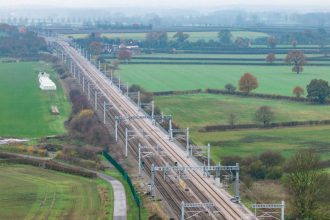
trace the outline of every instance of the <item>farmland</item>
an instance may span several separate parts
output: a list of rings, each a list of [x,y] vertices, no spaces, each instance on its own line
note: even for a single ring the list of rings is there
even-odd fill
[[[162,59],[171,58],[194,58],[194,59],[198,58],[202,59],[209,58],[235,58],[240,59],[255,58],[264,59],[266,58],[266,54],[209,54],[189,53],[179,53],[175,54],[163,53],[155,53],[153,54],[145,54],[135,55],[132,59],[137,58],[137,59],[141,57],[160,58],[164,58]],[[280,59],[284,59],[287,54],[276,54],[276,57]],[[322,55],[320,54],[308,54],[307,57],[319,57]]]
[[[271,107],[275,117],[274,122],[296,121],[313,120],[325,120],[330,119],[330,105],[322,106],[303,103],[278,100],[274,100],[255,98],[248,98],[226,95],[199,94],[197,95],[163,96],[155,97],[157,106],[165,113],[173,115],[176,122],[179,123],[180,127],[189,127],[194,129],[198,129],[204,126],[211,125],[216,125],[220,124],[224,125],[228,124],[228,117],[231,113],[236,115],[237,119],[237,124],[255,123],[254,118],[256,110],[261,106],[265,105]]]
[[[131,64],[129,65],[121,65],[120,69],[117,73],[122,79],[130,84],[139,84],[149,91],[187,90],[196,89],[205,89],[209,88],[218,89],[223,89],[225,84],[230,83],[237,85],[238,80],[245,72],[249,72],[256,76],[259,82],[259,86],[254,92],[261,93],[287,95],[292,96],[292,89],[296,86],[300,86],[306,89],[306,86],[312,79],[317,78],[328,80],[330,80],[329,67],[307,66],[302,74],[298,75],[292,72],[290,66],[259,66],[239,65],[235,66],[231,65],[167,65],[145,64]]]
[[[237,131],[202,133],[197,130],[203,126],[218,124],[228,124],[228,115],[233,112],[237,117],[239,123],[251,123],[256,109],[263,104],[271,107],[275,114],[275,121],[302,120],[311,120],[330,119],[329,110],[330,106],[319,106],[307,104],[283,101],[258,99],[252,98],[245,98],[230,96],[203,94],[197,95],[173,96],[156,97],[156,103],[165,113],[174,115],[174,121],[182,127],[190,127],[192,131],[191,139],[195,144],[204,145],[208,143],[212,143],[212,160],[219,161],[221,157],[226,156],[240,155],[241,156],[255,155],[268,150],[280,151],[286,157],[290,156],[300,149],[311,147],[321,154],[323,159],[330,159],[330,139],[328,133],[330,130],[330,126],[302,127],[274,129],[253,129]]]
[[[0,207],[1,205],[0,219],[89,219],[97,219],[102,217],[101,201],[98,190],[100,183],[95,180],[70,175],[48,170],[22,165],[2,165],[0,168]],[[111,213],[111,206],[108,211]]]
[[[321,159],[328,160],[330,159],[330,139],[329,134],[330,130],[330,126],[320,126],[310,127],[305,127],[284,128],[276,129],[253,129],[237,131],[216,132],[206,133],[192,132],[192,140],[197,144],[204,145],[210,142],[212,146],[211,150],[212,160],[216,162],[220,160],[221,157],[226,156],[246,156],[257,155],[265,151],[270,150],[279,152],[286,157],[292,156],[296,152],[303,149],[311,148],[321,155]]]
[[[0,117],[0,136],[21,137],[40,137],[48,135],[53,135],[65,133],[64,122],[68,117],[70,110],[70,106],[63,90],[54,72],[48,64],[41,62],[22,62],[18,63],[4,63],[0,64],[0,98],[1,102],[0,109],[1,114]],[[51,78],[57,85],[57,92],[49,91],[46,92],[39,89],[39,83],[37,77],[39,71],[45,71],[51,74]],[[51,105],[57,105],[61,115],[55,116],[50,114]]]
[[[146,33],[103,33],[101,36],[103,37],[125,39],[144,40],[146,36]],[[189,39],[190,41],[207,40],[205,41],[212,40],[216,40],[218,39],[217,34],[218,36],[218,32],[186,32],[190,35]],[[245,37],[253,40],[254,39],[262,37],[266,37],[269,35],[268,34],[260,32],[240,31],[233,31],[232,33],[234,38],[241,37]],[[83,38],[88,36],[85,34],[71,34],[65,36],[69,37],[70,36],[74,38]],[[168,37],[170,40],[174,36],[176,32],[168,32]]]

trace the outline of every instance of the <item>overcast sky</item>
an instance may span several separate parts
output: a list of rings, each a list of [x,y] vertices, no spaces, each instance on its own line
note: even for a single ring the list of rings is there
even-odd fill
[[[21,6],[37,6],[35,5],[44,6],[74,7],[132,7],[136,6],[147,7],[153,7],[180,8],[203,7],[221,6],[226,5],[238,5],[242,4],[247,5],[256,5],[269,6],[273,5],[282,6],[280,5],[286,6],[293,5],[297,4],[301,6],[306,6],[310,5],[317,6],[330,6],[330,0],[276,0],[274,1],[266,0],[203,0],[205,1],[199,0],[0,0],[0,6],[12,6],[16,7]]]

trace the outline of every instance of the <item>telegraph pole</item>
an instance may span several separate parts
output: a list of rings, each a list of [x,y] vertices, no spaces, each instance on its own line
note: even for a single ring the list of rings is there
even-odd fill
[[[98,93],[95,89],[94,98],[94,107],[96,111],[97,109],[97,97]]]

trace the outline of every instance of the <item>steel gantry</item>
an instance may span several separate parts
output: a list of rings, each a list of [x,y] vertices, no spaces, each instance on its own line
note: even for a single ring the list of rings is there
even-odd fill
[[[181,140],[186,142],[186,149],[187,157],[189,157],[189,139],[189,128],[183,129],[172,129],[172,121],[170,121],[169,128],[169,138],[172,142],[175,138],[177,140]]]
[[[251,207],[256,211],[254,212],[256,217],[261,219],[268,218],[276,219],[280,220],[284,220],[285,205],[285,201],[281,201],[281,203],[279,204],[252,204],[252,206]],[[261,209],[264,210],[258,216],[257,212],[257,209]],[[280,209],[280,211],[275,211],[271,209]],[[279,214],[280,216],[280,217],[278,216]]]
[[[106,115],[107,109],[114,109],[114,105],[112,103],[104,101],[103,104],[103,124],[106,124]]]
[[[193,166],[195,167],[189,166],[156,166],[152,163],[151,170],[151,177],[150,181],[151,191],[151,196],[155,198],[155,175],[157,171],[162,172],[163,172],[163,175],[164,179],[165,179],[168,172],[171,171],[178,173],[179,176],[185,172],[186,171],[199,171],[203,172],[204,176],[208,175],[209,171],[235,171],[236,176],[235,177],[234,189],[235,197],[231,200],[238,203],[240,202],[239,181],[239,172],[240,168],[238,163],[237,162],[235,166],[223,166],[219,164],[220,165],[214,166]]]
[[[117,142],[118,140],[118,127],[121,122],[126,121],[141,120],[146,119],[157,120],[155,119],[164,120],[172,120],[172,116],[170,115],[156,115],[152,117],[153,116],[147,115],[138,115],[134,116],[115,116],[115,138]]]
[[[126,127],[125,130],[125,157],[129,156],[128,155],[128,143],[129,141],[142,135],[144,137],[148,136],[147,135],[147,134],[144,130],[140,129],[136,130],[135,129],[131,129],[131,130]]]
[[[209,142],[207,145],[208,146],[200,146],[190,145],[190,152],[189,150],[190,156],[205,156],[206,154],[207,160],[207,165],[209,168],[210,164],[210,149],[211,147]]]
[[[141,103],[140,99],[141,95],[140,96],[140,91],[134,92],[129,92],[129,91],[124,94],[132,100],[136,99],[137,105],[140,106],[140,101]]]
[[[144,165],[143,157],[144,158],[152,157],[154,155],[154,151],[150,151],[150,150],[154,150],[154,147],[152,147],[142,146],[139,142],[138,147],[138,158],[139,174],[140,178],[141,176],[141,170],[143,169]]]
[[[141,102],[139,106],[141,108],[149,109],[151,112],[151,119],[153,123],[154,121],[154,102],[153,100],[149,103],[143,103]]]
[[[197,216],[204,211],[207,211],[210,216],[213,212],[219,213],[219,211],[211,211],[210,208],[214,207],[214,204],[212,203],[185,203],[183,200],[181,203],[181,213],[180,220],[187,220]],[[187,210],[187,208],[194,209],[199,209],[197,210]],[[202,208],[203,210],[200,209]],[[185,217],[186,216],[188,217]]]

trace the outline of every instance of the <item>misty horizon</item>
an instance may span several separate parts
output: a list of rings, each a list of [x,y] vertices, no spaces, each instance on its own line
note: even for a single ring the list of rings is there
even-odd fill
[[[222,8],[229,9],[251,8],[256,7],[256,9],[273,10],[280,10],[282,9],[296,11],[300,9],[324,10],[328,11],[330,8],[330,2],[326,2],[319,0],[304,2],[295,0],[288,2],[289,1],[280,0],[275,2],[266,2],[262,0],[253,0],[248,2],[241,0],[235,0],[228,2],[214,0],[210,0],[202,2],[197,0],[187,1],[188,0],[176,1],[172,0],[164,1],[133,0],[114,1],[100,0],[95,0],[91,3],[90,1],[84,0],[69,1],[63,2],[60,0],[50,0],[46,3],[41,0],[13,0],[9,2],[0,2],[0,6],[2,7],[14,9],[29,8],[46,8],[51,7],[73,9],[75,8],[80,9],[86,9],[90,8],[97,9],[122,8],[139,8],[141,9],[146,8],[169,9],[210,9],[218,9]]]

